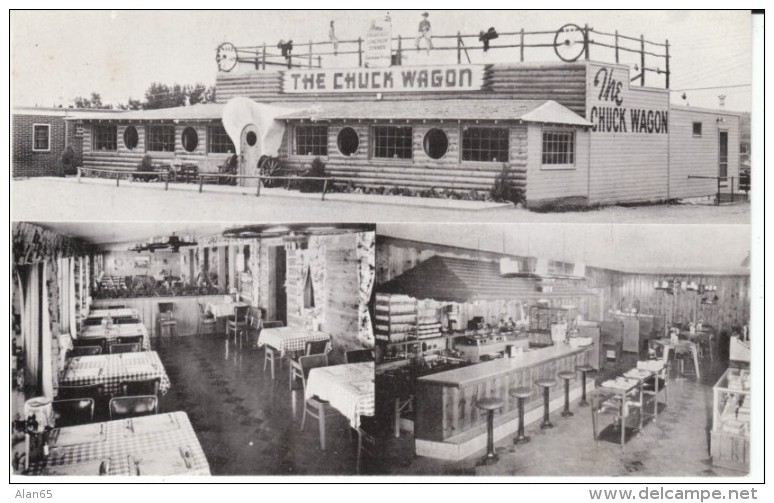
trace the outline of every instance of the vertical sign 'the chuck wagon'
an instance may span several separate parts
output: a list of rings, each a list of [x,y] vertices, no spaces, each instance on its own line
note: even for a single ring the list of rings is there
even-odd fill
[[[283,73],[283,93],[290,94],[313,93],[394,92],[461,91],[479,90],[483,87],[484,65],[444,65],[438,66],[338,69],[310,69],[288,70]]]

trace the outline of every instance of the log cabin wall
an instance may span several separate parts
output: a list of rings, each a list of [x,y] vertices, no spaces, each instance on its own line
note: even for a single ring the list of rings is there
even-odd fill
[[[142,159],[146,154],[150,155],[154,164],[159,164],[165,162],[193,162],[198,164],[201,171],[218,172],[218,166],[228,158],[230,154],[207,152],[209,125],[219,125],[221,121],[192,121],[175,124],[175,141],[174,152],[147,151],[147,127],[152,124],[162,124],[158,122],[133,122],[129,124],[112,121],[108,123],[116,125],[117,133],[117,140],[116,151],[94,150],[93,139],[93,131],[95,127],[109,122],[103,121],[98,123],[86,121],[83,125],[83,166],[87,168],[98,168],[131,171],[136,170]],[[183,147],[181,138],[183,131],[188,127],[193,127],[198,137],[198,143],[193,152],[187,152]],[[124,141],[124,133],[129,126],[134,127],[138,134],[138,144],[134,149],[128,149]]]
[[[332,176],[354,178],[356,186],[409,188],[419,191],[435,188],[462,191],[475,191],[487,193],[493,188],[496,178],[505,170],[512,186],[526,191],[527,171],[527,127],[522,125],[497,125],[509,129],[509,162],[482,162],[462,161],[460,147],[462,131],[467,127],[484,125],[467,122],[434,121],[402,123],[364,121],[353,122],[334,122],[328,126],[328,155],[320,157],[326,164],[326,171]],[[408,125],[412,127],[412,159],[384,159],[372,157],[370,136],[373,125]],[[315,156],[297,155],[295,151],[295,132],[298,124],[291,124],[286,130],[279,155],[285,167],[294,172],[302,172],[308,169]],[[425,135],[432,129],[440,129],[446,133],[448,140],[448,149],[445,155],[437,160],[430,158],[426,153],[423,146]],[[348,158],[339,151],[337,143],[338,133],[345,127],[352,127],[359,136],[358,151]]]
[[[365,347],[358,339],[358,317],[359,295],[357,245],[356,233],[331,236],[316,236],[310,238],[308,249],[287,249],[287,280],[286,285],[288,326],[303,328],[311,328],[313,318],[320,322],[322,330],[331,336],[332,351],[329,355],[329,360],[334,363],[343,363],[345,353],[350,350],[361,349]],[[307,267],[313,279],[315,307],[304,306],[304,280]]]
[[[586,62],[579,63],[539,64],[531,63],[485,65],[483,89],[479,91],[449,92],[392,93],[388,92],[383,94],[383,100],[415,100],[419,95],[423,99],[490,99],[494,98],[519,99],[553,100],[581,115],[585,114],[586,86]],[[250,71],[252,72],[228,73],[219,72],[216,77],[216,102],[225,103],[235,97],[247,97],[259,102],[271,102],[360,101],[374,98],[364,93],[296,94],[290,96],[282,92],[282,70]]]
[[[637,306],[642,314],[663,315],[668,323],[684,323],[701,319],[704,323],[722,331],[748,323],[750,315],[750,275],[724,275],[678,274],[661,275],[655,274],[635,274],[587,267],[587,280],[590,287],[604,289],[604,311],[627,310]],[[704,295],[688,291],[678,291],[675,296],[653,288],[654,281],[670,280],[677,277],[682,281],[716,285],[719,289],[711,295],[717,294],[719,301],[713,305],[701,304],[701,299]]]

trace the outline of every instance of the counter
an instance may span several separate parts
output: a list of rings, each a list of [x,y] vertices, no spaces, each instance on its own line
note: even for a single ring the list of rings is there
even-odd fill
[[[448,459],[460,459],[482,447],[486,437],[486,417],[474,406],[480,397],[494,396],[503,400],[504,408],[495,416],[496,440],[516,430],[517,400],[510,397],[508,391],[513,388],[523,386],[533,389],[533,395],[525,404],[527,422],[538,419],[542,403],[542,396],[533,385],[534,381],[541,378],[554,377],[562,370],[574,370],[575,366],[589,362],[594,351],[599,349],[594,345],[574,349],[564,344],[529,351],[512,358],[502,358],[426,376],[417,379],[415,403],[415,436],[418,455],[426,455]],[[551,391],[551,409],[562,407],[564,388],[560,381]],[[580,395],[580,377],[571,382],[571,399]],[[593,389],[593,379],[587,379],[587,390]]]

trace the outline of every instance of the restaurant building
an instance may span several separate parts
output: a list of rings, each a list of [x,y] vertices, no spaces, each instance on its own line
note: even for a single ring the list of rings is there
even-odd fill
[[[375,238],[373,225],[301,224],[230,227],[220,224],[126,224],[118,231],[113,224],[39,224],[22,222],[13,225],[13,285],[12,439],[15,473],[27,475],[187,475],[356,474],[360,469],[361,449],[352,447],[351,435],[359,437],[362,423],[374,415],[373,355],[374,339],[369,310],[374,282]],[[125,424],[133,424],[131,437],[124,435]],[[133,467],[121,453],[137,461]]]
[[[492,240],[481,250],[454,246],[454,233],[466,231],[449,225],[445,237],[421,240],[428,227],[378,226],[375,325],[377,341],[377,413],[387,437],[382,471],[391,474],[449,474],[471,466],[491,465],[487,475],[611,475],[621,468],[621,459],[636,459],[648,475],[700,475],[709,451],[714,469],[750,470],[749,395],[726,395],[749,376],[750,276],[732,263],[733,273],[702,272],[698,264],[684,274],[620,270],[555,259],[545,248],[538,257],[497,252]],[[663,443],[656,425],[664,423],[701,434],[674,433]],[[714,404],[704,404],[704,395],[715,384]],[[659,451],[654,458],[643,456],[643,444]],[[732,403],[743,408],[742,420],[730,413]],[[489,230],[470,231],[483,240]],[[615,387],[630,378],[628,391]],[[662,458],[672,459],[670,468],[663,467]],[[712,419],[706,419],[706,407],[714,410]],[[492,229],[490,238],[506,229]],[[619,410],[620,399],[630,400]]]
[[[459,41],[457,64],[436,64],[435,52],[422,61],[406,63],[405,51],[395,51],[390,65],[365,67],[361,53],[358,67],[327,67],[311,43],[308,57],[290,57],[287,64],[275,62],[264,50],[237,48],[226,42],[217,51],[216,104],[162,110],[131,112],[109,119],[85,118],[84,167],[132,170],[145,153],[163,162],[196,162],[201,172],[212,172],[230,151],[239,154],[239,174],[251,176],[274,174],[291,175],[306,172],[314,158],[321,158],[336,187],[360,188],[381,193],[482,199],[507,185],[511,199],[535,208],[561,203],[584,205],[674,200],[713,196],[735,180],[738,187],[740,116],[732,112],[675,106],[670,103],[668,49],[657,57],[666,59],[666,71],[647,67],[637,76],[630,65],[618,63],[618,35],[614,62],[589,57],[590,40],[571,61],[524,62],[523,46],[520,62],[463,63]],[[667,76],[664,88],[645,86],[645,71]],[[256,185],[258,179],[241,179],[241,184]]]

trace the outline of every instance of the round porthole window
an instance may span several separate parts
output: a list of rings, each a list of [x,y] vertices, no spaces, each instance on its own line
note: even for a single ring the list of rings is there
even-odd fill
[[[433,128],[426,133],[423,142],[423,148],[425,153],[432,159],[440,159],[447,153],[449,144],[448,137],[444,131],[437,128]]]
[[[257,142],[257,136],[255,132],[254,131],[250,131],[246,134],[245,139],[246,143],[251,147],[255,146]]]
[[[194,152],[198,145],[199,140],[197,131],[192,127],[189,126],[184,129],[181,136],[181,140],[184,150],[188,152]]]
[[[337,138],[337,147],[341,154],[347,157],[354,155],[357,151],[359,146],[359,139],[358,135],[354,129],[350,127],[344,127],[339,132]]]
[[[123,137],[123,141],[125,146],[128,150],[132,150],[137,147],[139,141],[138,132],[135,126],[129,126],[124,130]]]

